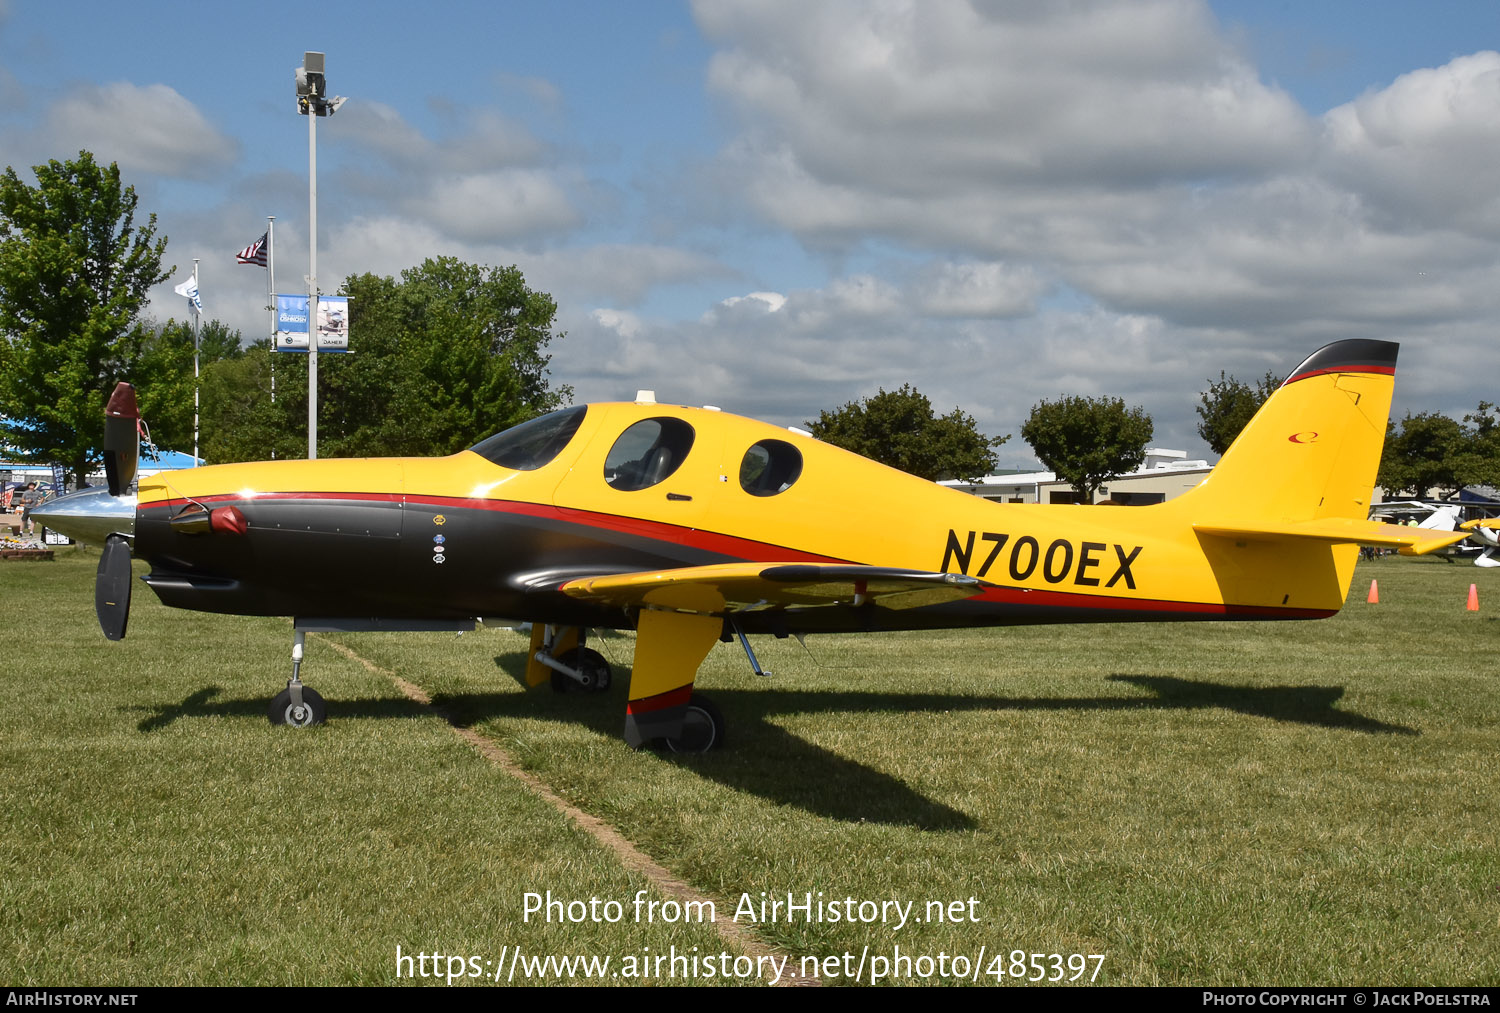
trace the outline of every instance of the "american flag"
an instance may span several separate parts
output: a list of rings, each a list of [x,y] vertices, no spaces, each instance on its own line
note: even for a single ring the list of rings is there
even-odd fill
[[[267,252],[268,232],[237,255],[237,262],[241,264],[251,264],[263,267],[267,267]]]

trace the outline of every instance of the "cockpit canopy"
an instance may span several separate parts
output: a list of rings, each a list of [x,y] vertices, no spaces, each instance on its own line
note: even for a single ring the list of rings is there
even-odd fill
[[[603,465],[602,482],[618,492],[637,492],[655,487],[677,472],[693,451],[696,433],[692,424],[675,416],[659,415],[630,422],[613,440]],[[497,433],[469,449],[498,466],[519,471],[536,471],[556,459],[576,436],[588,410],[587,404],[555,411]],[[746,494],[761,498],[774,497],[792,487],[802,475],[803,455],[793,444],[781,439],[764,438],[747,447],[738,467],[739,486]]]
[[[569,443],[580,427],[587,411],[586,404],[552,412],[502,431],[480,442],[469,449],[495,464],[512,470],[529,471],[539,469],[554,460]]]

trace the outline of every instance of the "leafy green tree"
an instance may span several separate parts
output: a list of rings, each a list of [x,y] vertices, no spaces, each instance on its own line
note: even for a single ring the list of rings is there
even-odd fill
[[[1221,371],[1220,381],[1209,380],[1209,390],[1200,394],[1201,403],[1196,409],[1201,418],[1196,430],[1216,454],[1223,455],[1261,406],[1282,383],[1282,379],[1269,371],[1252,387]]]
[[[1092,503],[1099,487],[1111,478],[1134,471],[1144,462],[1146,448],[1153,436],[1153,422],[1141,407],[1127,409],[1122,398],[1066,396],[1052,402],[1045,400],[1035,405],[1020,432],[1044,465],[1072,486],[1084,502]]]
[[[550,387],[546,348],[554,338],[555,302],[549,295],[528,288],[519,269],[486,267],[443,256],[404,271],[399,280],[366,274],[347,279],[342,292],[350,297],[352,356],[320,358],[320,380],[326,362],[327,388],[319,391],[320,456],[369,456],[373,454],[446,454],[468,447],[485,436],[566,404],[571,398],[571,387]]]
[[[1434,413],[1408,414],[1397,427],[1393,419],[1387,422],[1387,434],[1377,481],[1389,496],[1424,496],[1431,494],[1445,497],[1468,485],[1500,485],[1500,419],[1495,415],[1496,405],[1481,400],[1475,412],[1465,415],[1462,424],[1445,415]]]
[[[1458,476],[1464,485],[1487,485],[1493,487],[1500,486],[1500,419],[1496,415],[1497,405],[1481,400],[1475,412],[1464,416],[1464,422],[1472,424],[1468,432],[1467,446],[1459,461]]]
[[[0,177],[0,346],[0,414],[21,423],[9,439],[27,460],[61,462],[81,483],[102,447],[104,406],[117,381],[133,378],[145,338],[139,316],[151,287],[171,275],[161,267],[167,239],[157,239],[155,215],[144,225],[135,224],[138,199],[133,187],[122,187],[118,165],[101,166],[84,150],[75,159],[35,166],[36,186],[25,183],[11,166]]]
[[[192,322],[174,320],[145,330],[139,358],[131,379],[135,385],[142,414],[150,428],[153,441],[161,447],[188,452],[193,444],[194,385],[194,332]],[[209,367],[222,360],[235,359],[243,355],[240,332],[215,319],[201,324],[198,337],[198,357],[200,371],[206,379]],[[207,400],[201,389],[204,380],[200,379],[200,429],[206,431]],[[235,424],[231,417],[218,424]]]
[[[546,349],[554,338],[555,302],[547,294],[528,289],[518,269],[476,266],[451,258],[437,258],[403,272],[399,279],[368,274],[348,278],[341,291],[350,297],[350,354],[319,356],[319,457],[422,456],[456,452],[495,432],[568,403],[571,388],[550,386]],[[213,462],[306,456],[307,372],[306,356],[279,354],[259,345],[241,358],[215,363],[204,391],[213,420],[205,423],[205,456]],[[271,366],[275,365],[276,402],[270,402]]]
[[[805,423],[817,438],[889,466],[929,480],[948,478],[974,479],[992,473],[997,463],[994,450],[1010,437],[987,438],[978,432],[974,418],[957,408],[945,416],[936,417],[928,398],[907,384],[897,391],[881,391],[859,402],[850,402],[835,410],[821,412],[818,421]]]
[[[307,384],[306,356],[273,352],[268,341],[261,341],[238,356],[216,360],[204,370],[202,390],[202,454],[210,464],[252,460],[305,458],[306,454]],[[276,396],[271,398],[273,370]]]
[[[1434,490],[1440,495],[1451,494],[1463,485],[1459,472],[1469,439],[1461,423],[1439,413],[1422,413],[1414,416],[1408,413],[1397,428],[1389,423],[1377,483],[1391,496],[1409,495],[1421,497]]]

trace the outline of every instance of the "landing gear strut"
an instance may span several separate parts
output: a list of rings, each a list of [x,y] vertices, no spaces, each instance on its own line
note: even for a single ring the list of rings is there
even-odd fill
[[[612,684],[613,672],[607,661],[599,652],[587,647],[579,647],[562,655],[557,661],[579,673],[576,679],[561,671],[553,671],[551,675],[552,688],[556,692],[570,692],[579,691],[606,692]]]

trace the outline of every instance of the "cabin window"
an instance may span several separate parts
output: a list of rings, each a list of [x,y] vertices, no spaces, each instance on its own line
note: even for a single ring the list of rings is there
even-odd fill
[[[748,494],[763,497],[774,496],[791,487],[800,476],[802,468],[802,456],[796,448],[787,442],[776,440],[764,440],[752,445],[746,452],[740,465],[740,484]]]
[[[471,450],[499,466],[516,470],[528,471],[539,469],[556,458],[574,437],[587,411],[586,405],[552,412],[505,430],[478,443]]]
[[[641,420],[628,427],[611,447],[604,466],[604,479],[611,487],[621,491],[638,491],[657,485],[672,475],[685,459],[694,442],[694,430],[688,423],[676,418],[658,417]]]

